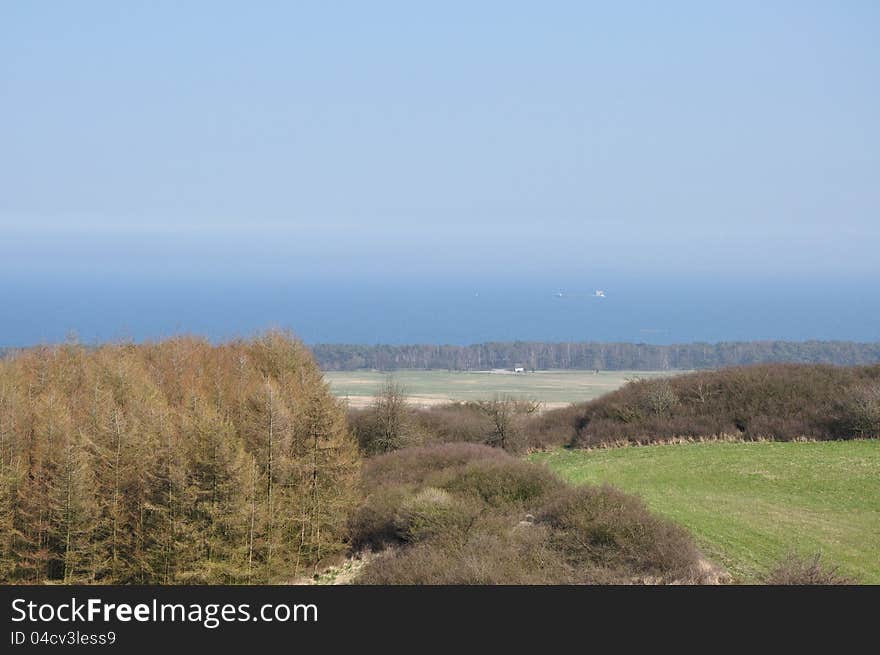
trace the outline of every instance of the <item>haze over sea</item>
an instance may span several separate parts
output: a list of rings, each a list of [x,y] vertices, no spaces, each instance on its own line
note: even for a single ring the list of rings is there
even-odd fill
[[[665,343],[757,339],[880,340],[880,3],[728,2],[522,2],[364,3],[260,2],[255,6],[213,1],[125,3],[96,0],[86,3],[4,3],[0,25],[0,346],[61,341],[72,330],[84,341],[155,338],[189,331],[219,340],[275,327],[290,328],[307,342],[467,344],[489,340],[591,340]]]
[[[290,328],[308,343],[438,343],[467,344],[493,340],[579,341],[625,341],[663,344],[702,341],[773,339],[828,339],[880,341],[880,290],[877,285],[844,280],[719,280],[672,278],[593,280],[533,281],[439,282],[435,280],[400,282],[235,281],[79,279],[25,280],[0,286],[0,345],[13,346],[62,341],[73,330],[83,342],[123,339],[151,339],[182,333],[197,333],[217,340],[246,335],[271,327]],[[606,298],[592,297],[596,288],[606,290]]]

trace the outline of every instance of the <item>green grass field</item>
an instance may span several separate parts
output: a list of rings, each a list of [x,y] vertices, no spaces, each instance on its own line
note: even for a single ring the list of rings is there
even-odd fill
[[[402,370],[390,375],[403,386],[414,404],[429,405],[452,401],[463,401],[489,399],[498,394],[525,397],[543,402],[549,408],[592,399],[617,388],[633,377],[653,377],[670,374],[670,372],[637,371],[593,371],[567,370],[541,371],[518,374],[499,372],[473,372]],[[362,406],[371,401],[378,388],[390,374],[374,371],[325,372],[325,379],[329,381],[333,394],[347,398],[352,406]]]
[[[534,454],[532,460],[544,462],[564,478],[575,483],[608,483],[642,496],[652,509],[691,529],[708,559],[725,566],[738,582],[756,582],[781,557],[791,551],[807,555],[821,551],[824,562],[839,565],[841,571],[865,583],[880,584],[880,441],[863,441],[804,443],[711,443],[649,446],[589,451],[558,451]]]

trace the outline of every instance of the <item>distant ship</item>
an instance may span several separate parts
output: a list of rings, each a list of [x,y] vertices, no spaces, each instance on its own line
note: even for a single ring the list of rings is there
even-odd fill
[[[568,297],[579,298],[590,297],[605,298],[606,294],[604,290],[595,290],[593,294],[587,295],[589,294],[582,293],[568,294],[561,291],[554,292],[553,296],[557,298],[564,298]]]

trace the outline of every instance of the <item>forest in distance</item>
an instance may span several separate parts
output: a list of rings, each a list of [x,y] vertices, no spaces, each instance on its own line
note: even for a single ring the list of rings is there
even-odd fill
[[[390,371],[407,369],[430,370],[475,371],[512,368],[520,365],[529,370],[589,370],[630,371],[695,370],[778,363],[824,364],[842,366],[862,366],[880,363],[880,342],[863,342],[832,340],[789,341],[781,340],[739,341],[663,345],[626,342],[540,342],[534,341],[490,342],[468,345],[434,344],[359,344],[327,343],[309,344],[309,348],[322,371],[338,371],[371,370]],[[0,347],[0,358],[27,349]]]
[[[323,371],[338,371],[368,369],[389,371],[405,369],[489,370],[522,366],[531,370],[565,369],[636,370],[692,370],[771,363],[827,364],[845,366],[880,364],[880,342],[865,343],[846,341],[774,341],[701,343],[658,345],[639,343],[562,342],[490,342],[465,346],[420,344],[400,345],[315,344],[310,347]]]

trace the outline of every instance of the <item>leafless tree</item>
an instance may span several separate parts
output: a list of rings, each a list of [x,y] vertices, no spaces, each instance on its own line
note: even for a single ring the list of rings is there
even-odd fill
[[[367,448],[368,452],[377,453],[389,452],[410,444],[413,440],[413,431],[409,416],[409,409],[407,405],[407,397],[405,389],[390,376],[379,389],[372,405],[373,421],[369,431]]]
[[[524,449],[527,435],[525,429],[525,418],[536,413],[540,408],[540,402],[522,399],[517,399],[510,396],[496,396],[493,400],[478,401],[477,406],[491,419],[492,431],[487,437],[486,443],[506,450],[517,451]]]

